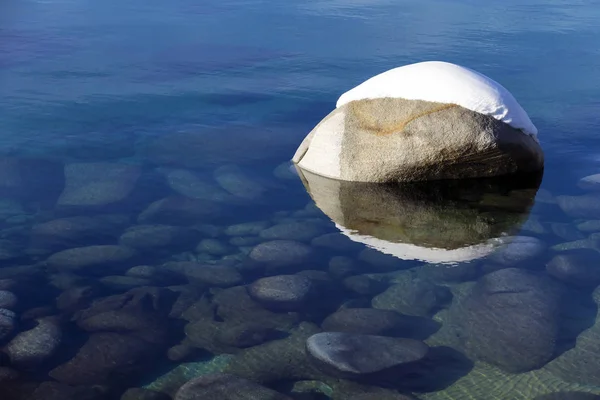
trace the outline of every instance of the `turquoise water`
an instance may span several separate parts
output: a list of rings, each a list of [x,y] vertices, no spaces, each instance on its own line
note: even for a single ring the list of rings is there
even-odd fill
[[[600,171],[599,118],[600,8],[592,1],[563,2],[385,1],[310,0],[296,3],[266,0],[142,1],[4,0],[0,5],[0,389],[1,399],[112,399],[171,398],[182,384],[201,375],[224,372],[249,380],[294,399],[394,399],[401,395],[421,399],[484,399],[589,398],[575,392],[600,394],[600,326],[596,317],[600,293],[600,194],[578,180]],[[311,176],[299,177],[287,162],[308,131],[332,110],[339,95],[372,75],[397,66],[429,59],[460,63],[494,78],[512,92],[537,126],[547,162],[543,176],[524,181],[498,180],[452,186],[413,185],[385,190],[357,185],[339,187]],[[339,377],[317,366],[305,346],[311,334],[342,330],[424,341],[430,349],[424,360],[384,374]],[[307,301],[280,309],[251,297],[260,278],[296,274],[311,290]],[[420,248],[457,249],[508,235],[522,237],[479,258],[446,265],[442,256],[391,245],[407,242]],[[375,246],[396,256],[374,250],[339,233],[343,228],[381,239]],[[266,393],[233,397],[233,382],[221,394],[194,398],[266,398]],[[339,199],[328,198],[328,190],[339,190]],[[572,397],[542,397],[568,391]]]

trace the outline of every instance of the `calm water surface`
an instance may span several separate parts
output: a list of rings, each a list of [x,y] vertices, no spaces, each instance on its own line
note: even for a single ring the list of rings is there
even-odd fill
[[[600,298],[600,184],[579,179],[600,172],[599,114],[600,10],[593,1],[507,1],[488,4],[472,1],[308,0],[296,3],[265,0],[144,1],[4,0],[0,7],[0,398],[7,399],[458,399],[589,399],[600,392],[600,326],[596,315]],[[539,129],[547,163],[543,176],[456,184],[386,187],[340,184],[307,175],[299,176],[287,162],[306,133],[332,110],[339,95],[370,76],[399,65],[434,59],[466,65],[499,81],[515,95]],[[352,348],[335,361],[356,371],[340,375],[314,358],[333,343]],[[203,376],[200,386],[176,392],[186,381]],[[383,350],[360,333],[384,336]],[[343,331],[352,336],[331,335],[319,343],[313,334]]]

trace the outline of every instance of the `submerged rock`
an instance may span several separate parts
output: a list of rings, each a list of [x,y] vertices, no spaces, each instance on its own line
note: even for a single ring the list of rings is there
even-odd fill
[[[164,225],[138,225],[130,228],[120,237],[119,241],[121,245],[146,251],[165,248],[172,249],[187,249],[191,248],[196,244],[200,237],[199,233],[191,229],[183,227]]]
[[[594,287],[600,285],[600,266],[598,263],[600,257],[597,252],[592,250],[583,249],[576,251],[572,251],[568,253],[555,256],[546,266],[546,271],[551,275],[565,282],[579,286],[585,286]]]
[[[534,237],[522,236],[511,237],[503,238],[502,241],[506,244],[499,248],[489,259],[494,262],[502,265],[511,266],[533,260],[543,254],[547,247],[542,241]]]
[[[255,221],[251,222],[247,222],[228,226],[224,231],[225,235],[232,236],[251,236],[258,235],[264,230],[268,228],[271,224],[267,221]]]
[[[580,179],[577,185],[581,188],[585,190],[594,191],[600,191],[600,174],[593,174],[595,175],[590,175]]]
[[[65,172],[66,186],[57,203],[58,207],[72,207],[95,208],[118,204],[127,200],[132,193],[141,174],[140,166],[114,163],[74,163],[65,166]]]
[[[204,264],[193,262],[169,262],[162,267],[166,270],[181,274],[187,278],[192,283],[199,283],[206,284],[210,286],[225,287],[229,287],[238,285],[243,281],[243,277],[237,269],[226,265],[218,265]]]
[[[11,335],[16,327],[16,315],[14,312],[7,309],[0,308],[0,342]]]
[[[166,394],[159,392],[147,389],[137,388],[130,388],[121,396],[120,400],[171,400],[171,397]]]
[[[278,400],[292,400],[291,398],[253,382],[233,375],[225,374],[211,374],[198,377],[184,384],[176,393],[174,400]]]
[[[280,275],[260,279],[248,286],[248,292],[252,298],[267,308],[275,310],[295,311],[303,308],[311,296],[314,292],[314,288],[311,280],[305,276],[295,275]]]
[[[523,372],[542,367],[551,359],[555,352],[558,334],[559,308],[561,289],[554,281],[519,269],[509,268],[493,272],[481,278],[465,298],[451,306],[447,326],[453,329],[452,337],[456,338],[458,346],[462,348],[470,358],[489,362],[509,372]]]
[[[375,309],[389,310],[393,310],[403,314],[415,316],[427,316],[432,314],[451,300],[452,296],[448,288],[443,286],[439,286],[422,279],[412,279],[406,275],[402,282],[392,285],[385,291],[372,299],[372,304]]]
[[[191,171],[185,170],[180,170],[164,169],[160,171],[165,177],[170,188],[177,193],[188,198],[209,201],[214,203],[235,204],[240,205],[242,200],[221,188],[211,179],[200,175]]]
[[[14,310],[18,303],[18,299],[17,296],[13,293],[9,291],[5,290],[0,290],[0,308],[5,309]]]
[[[138,223],[143,224],[189,225],[216,219],[220,217],[222,212],[222,208],[218,203],[206,200],[189,198],[184,196],[171,196],[166,198],[156,201],[148,206],[138,217]]]
[[[37,320],[37,326],[32,329],[20,333],[7,344],[5,351],[9,357],[12,364],[20,368],[28,369],[37,367],[44,362],[53,356],[61,342],[62,338],[62,331],[57,317],[46,317]]]
[[[109,400],[105,389],[97,386],[71,386],[56,382],[48,381],[40,384],[28,399],[33,400]]]
[[[255,261],[269,267],[280,269],[298,267],[306,264],[315,258],[315,251],[309,246],[299,242],[287,240],[274,240],[257,245],[250,253],[250,258]]]
[[[262,180],[256,178],[236,165],[226,165],[215,170],[214,177],[221,187],[236,197],[250,201],[258,201],[263,200],[268,191],[268,188]]]
[[[596,194],[585,194],[587,195],[575,196],[558,196],[557,199],[558,204],[563,211],[569,216],[576,218],[595,219],[600,218],[600,195]]]
[[[376,76],[342,95],[333,111],[311,131],[296,151],[293,160],[300,168],[338,180],[365,182],[400,182],[498,176],[513,173],[543,170],[544,156],[536,137],[537,130],[516,100],[505,88],[485,76],[457,65],[443,62],[423,62],[393,69]]]
[[[307,340],[306,345],[307,352],[311,358],[323,372],[339,377],[348,378],[354,378],[379,373],[420,361],[426,356],[429,350],[428,346],[422,342],[411,339],[403,339],[370,335],[332,332],[314,334]]]
[[[323,233],[324,229],[322,224],[307,222],[293,222],[289,223],[283,223],[275,225],[262,231],[259,236],[266,240],[286,240],[309,241]]]
[[[122,272],[129,266],[133,266],[138,255],[134,249],[125,246],[111,245],[100,245],[96,246],[92,246],[69,249],[56,253],[49,257],[46,261],[49,267],[64,271],[71,271],[75,272],[82,271],[87,274],[96,275],[108,275],[114,272]]]

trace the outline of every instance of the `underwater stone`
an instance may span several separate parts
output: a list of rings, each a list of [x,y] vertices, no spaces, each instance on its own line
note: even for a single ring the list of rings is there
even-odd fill
[[[284,162],[276,167],[273,172],[273,175],[278,178],[284,180],[298,180],[299,178],[298,174],[293,164],[289,162]]]
[[[20,368],[29,369],[37,367],[53,356],[61,342],[62,338],[62,330],[57,317],[47,317],[36,320],[37,324],[34,328],[20,333],[10,341],[4,350],[8,355],[12,364]]]
[[[412,265],[410,263],[406,263],[399,259],[389,254],[385,254],[377,250],[370,248],[364,248],[359,255],[359,259],[364,262],[379,270],[386,271],[393,271],[402,269],[410,267]]]
[[[397,393],[392,394],[370,393],[360,394],[349,397],[347,400],[416,400],[414,397],[402,394],[395,394]]]
[[[248,286],[248,294],[255,300],[264,306],[269,309],[278,310],[293,311],[302,309],[310,297],[314,290],[312,281],[306,277],[298,275],[280,275],[260,279]]]
[[[113,243],[123,227],[127,224],[127,219],[116,216],[96,217],[80,216],[57,219],[32,226],[30,245],[31,247],[37,249],[50,249],[55,250],[83,246],[92,244],[96,245]]]
[[[386,291],[373,298],[372,303],[373,308],[379,309],[396,311],[402,314],[417,316],[429,316],[450,301],[452,296],[448,288],[443,286],[439,286],[425,280],[412,278],[406,275],[402,281],[389,287]]]
[[[307,222],[291,222],[289,223],[283,223],[275,225],[262,231],[259,236],[264,239],[269,240],[285,240],[308,241],[322,234],[324,231],[323,225]]]
[[[554,354],[557,341],[559,316],[559,306],[562,289],[559,284],[547,277],[536,275],[516,268],[507,268],[486,275],[479,279],[465,298],[454,303],[450,309],[449,320],[444,324],[454,328],[454,337],[458,339],[458,344],[470,358],[489,362],[509,372],[523,372],[539,368],[548,362]]]
[[[347,289],[359,295],[374,296],[379,294],[386,290],[388,286],[389,286],[387,282],[373,279],[366,275],[355,275],[345,278],[342,282],[343,286]]]
[[[121,396],[120,400],[171,400],[171,397],[166,394],[159,392],[147,389],[137,388],[130,388]]]
[[[535,259],[541,255],[547,248],[543,242],[537,238],[525,236],[515,236],[508,238],[503,238],[507,243],[490,256],[489,260],[499,264],[510,266]]]
[[[4,290],[0,290],[0,308],[5,309],[13,310],[17,305],[18,304],[18,300],[17,296],[13,293],[9,291]]]
[[[419,340],[395,338],[381,336],[334,332],[325,332],[313,335],[306,342],[307,353],[319,368],[326,374],[344,378],[352,378],[379,373],[391,369],[420,361],[426,356],[429,350],[428,346]]]
[[[19,372],[13,369],[8,367],[4,367],[0,366],[0,384],[4,383],[2,382],[14,381],[18,379],[20,375]]]
[[[310,262],[315,255],[315,251],[310,247],[302,243],[296,241],[282,240],[274,240],[257,245],[250,253],[250,258],[255,261],[264,264],[268,267],[273,267],[275,268],[300,266]]]
[[[579,286],[589,286],[594,287],[600,285],[600,255],[594,250],[583,249],[557,255],[547,264],[546,271],[552,276],[565,282]]]
[[[335,256],[330,259],[329,264],[329,273],[335,278],[340,279],[352,275],[359,273],[361,265],[356,261],[352,258],[344,256]]]
[[[576,196],[558,196],[557,199],[558,204],[563,211],[569,216],[577,218],[592,219],[596,219],[600,218],[600,195],[596,194],[586,194],[588,195]]]
[[[160,171],[165,177],[170,188],[175,192],[183,196],[190,198],[208,201],[216,203],[231,204],[236,204],[241,205],[242,199],[236,197],[226,191],[213,182],[211,178],[202,177],[198,174],[191,171],[185,170],[161,169]]]
[[[533,400],[600,400],[600,396],[592,393],[578,392],[554,392],[556,393],[551,393],[535,397]]]
[[[252,176],[247,172],[235,165],[226,165],[215,170],[214,177],[221,187],[236,197],[250,201],[262,200],[269,190],[262,181]]]
[[[577,184],[581,189],[592,191],[600,191],[600,174],[593,174],[595,175],[590,175],[580,179]]]
[[[137,182],[141,175],[141,170],[139,166],[134,165],[111,163],[75,163],[66,165],[64,170],[66,182],[65,188],[57,202],[57,207],[78,207],[93,208],[117,204],[126,200],[132,193]]]
[[[105,388],[96,386],[70,386],[58,382],[48,381],[40,384],[27,400],[108,400],[108,397]]]
[[[272,224],[267,221],[255,221],[253,222],[249,222],[232,225],[227,227],[224,231],[225,235],[232,236],[252,236],[259,235],[261,231],[267,229]]]
[[[423,279],[428,279],[435,282],[446,282],[450,283],[459,282],[464,282],[470,280],[475,279],[479,273],[478,268],[478,263],[474,262],[464,262],[457,264],[425,264],[417,269],[417,275]]]
[[[138,253],[133,249],[128,247],[116,245],[100,245],[96,246],[92,246],[69,249],[54,254],[48,258],[46,262],[49,267],[59,270],[77,272],[82,271],[87,274],[98,275],[108,275],[114,272],[121,272],[134,263]]]
[[[195,249],[196,253],[207,253],[213,255],[217,255],[221,256],[230,254],[235,252],[235,249],[219,240],[215,239],[202,239]]]
[[[580,223],[577,225],[577,229],[583,232],[599,232],[600,230],[600,220],[588,220],[590,221],[585,221]]]
[[[75,286],[64,291],[56,298],[56,305],[58,309],[64,312],[73,312],[87,307],[90,303],[98,294],[96,289],[91,286]]]
[[[191,248],[196,244],[200,237],[199,233],[189,228],[165,225],[137,225],[131,227],[120,237],[119,242],[121,245],[142,250],[153,250],[158,248],[179,249],[187,249]]]
[[[171,361],[177,362],[181,362],[192,357],[197,353],[197,349],[191,345],[187,339],[183,339],[185,340],[181,343],[176,345],[168,349],[167,354],[167,358]]]
[[[367,308],[347,308],[339,310],[329,316],[323,321],[321,326],[324,331],[331,332],[342,332],[382,336],[393,336],[417,339],[423,339],[437,330],[439,324],[428,318],[418,317],[403,315],[391,310],[382,310]]]
[[[156,345],[148,343],[142,339],[131,335],[111,332],[92,333],[86,342],[72,359],[50,371],[49,376],[60,382],[75,385],[82,385],[109,384],[113,375],[132,373],[136,371],[153,365],[150,361],[156,354],[158,349]]]
[[[578,240],[586,238],[576,227],[571,224],[567,223],[552,223],[551,228],[552,232],[558,237],[565,240],[569,241],[573,241]]]
[[[264,241],[266,241],[265,240],[259,237],[247,236],[240,236],[238,237],[234,237],[229,240],[229,243],[234,246],[242,247],[249,246],[254,246]]]
[[[139,216],[137,221],[141,224],[189,225],[215,219],[220,217],[223,210],[219,204],[208,200],[194,199],[183,196],[171,196],[151,203]]]
[[[233,375],[225,374],[211,374],[198,377],[184,384],[176,393],[174,400],[278,400],[291,400],[291,398],[253,382]]]
[[[60,193],[64,186],[64,179],[63,165],[58,162],[48,160],[29,158],[5,157],[0,157],[0,197],[14,197],[27,200],[30,199],[40,201],[40,193],[44,194],[44,198],[52,205]]]
[[[99,279],[99,282],[103,285],[107,287],[118,291],[131,289],[137,287],[144,286],[148,286],[152,285],[152,281],[148,279],[136,277],[117,275],[113,275],[109,276],[106,276]]]

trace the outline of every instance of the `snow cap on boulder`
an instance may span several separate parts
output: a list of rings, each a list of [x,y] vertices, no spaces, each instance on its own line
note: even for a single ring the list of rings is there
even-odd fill
[[[465,67],[443,62],[431,61],[399,67],[375,76],[342,95],[337,103],[337,107],[310,132],[296,151],[293,160],[301,169],[333,179],[364,182],[400,182],[487,177],[523,172],[539,171],[543,169],[543,154],[537,139],[537,130],[524,110],[507,90],[495,81]]]

